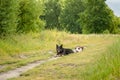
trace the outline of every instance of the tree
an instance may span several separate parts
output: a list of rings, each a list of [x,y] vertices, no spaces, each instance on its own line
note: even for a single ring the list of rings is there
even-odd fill
[[[80,13],[80,18],[81,16],[80,21],[81,26],[82,24],[82,32],[85,33],[102,33],[106,30],[110,30],[109,31],[112,32],[110,29],[113,27],[113,21],[112,21],[114,16],[113,13],[108,7],[105,3],[105,0],[87,0],[86,6],[86,10],[82,13]]]
[[[59,5],[59,0],[46,0],[45,3],[45,8],[44,15],[46,23],[46,24],[45,28],[50,29],[55,28],[59,28],[59,24],[60,26],[59,21],[59,17],[61,10],[60,3]]]
[[[14,33],[16,29],[17,23],[18,19],[17,21],[18,18],[17,15],[18,17],[18,11],[19,7],[18,2],[19,4],[18,0],[0,0],[0,36],[7,35],[11,33]]]
[[[60,21],[62,28],[64,28],[69,31],[73,33],[81,33],[81,26],[78,21],[78,20],[80,17],[79,18],[79,13],[83,12],[85,8],[84,7],[84,2],[83,4],[82,0],[65,0],[65,2],[64,2],[60,17]]]
[[[115,26],[110,29],[112,32],[113,33],[120,33],[120,17],[114,16],[112,21],[113,21],[114,24],[112,25]]]
[[[20,7],[19,20],[17,28],[17,32],[27,33],[28,32],[33,31],[31,32],[38,31],[42,28],[43,28],[44,24],[44,22],[43,21],[39,19],[39,17],[42,13],[42,8],[39,0],[21,0],[19,6],[20,4]]]

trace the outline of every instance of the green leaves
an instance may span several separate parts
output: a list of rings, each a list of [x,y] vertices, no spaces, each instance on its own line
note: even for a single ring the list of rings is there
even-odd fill
[[[41,20],[40,21],[39,16],[43,14],[43,10],[42,3],[38,0],[39,1],[33,0],[0,0],[0,35],[1,37],[12,33],[19,32],[25,33],[33,31],[39,31],[44,28],[45,23]]]
[[[60,30],[66,30],[72,33],[106,33],[106,31],[110,33],[120,33],[120,22],[119,17],[116,17],[113,13],[108,7],[105,3],[105,0],[0,0],[0,37],[5,36],[12,33],[23,33],[34,32],[38,32],[44,29],[44,28],[48,29],[52,29],[54,28]]]
[[[41,5],[39,1],[38,2],[34,0],[21,0],[20,3],[20,10],[19,17],[19,21],[17,29],[17,32],[21,32],[26,33],[32,31],[32,32],[36,31],[40,31],[38,30],[42,28],[40,28],[42,24],[43,27],[44,26],[44,22],[42,22],[39,18],[39,17],[42,13],[42,10],[41,12],[42,9],[40,11],[41,6],[39,5]]]
[[[60,26],[59,21],[59,16],[61,11],[61,7],[59,1],[60,0],[49,0],[45,2],[45,14],[46,28],[49,29],[58,28],[59,30],[59,24]]]
[[[115,31],[114,30],[113,28],[112,31],[110,31],[110,28],[115,26],[110,26],[114,24],[112,21],[114,16],[112,11],[109,9],[105,3],[105,0],[98,0],[96,1],[92,0],[90,1],[88,0],[87,4],[86,2],[86,7],[85,11],[81,14],[80,15],[81,19],[80,17],[80,20],[79,20],[82,26],[82,32],[85,33],[102,33],[106,30],[109,30],[110,32]]]
[[[78,14],[84,11],[84,3],[80,0],[65,0],[63,9],[62,10],[60,17],[60,20],[62,27],[69,31],[73,33],[81,33],[81,26],[78,21],[79,17],[80,18]]]
[[[17,19],[18,21],[17,16],[18,12],[17,14],[18,8],[19,6],[17,1],[19,0],[0,0],[0,36],[7,35],[11,33],[15,32],[15,29],[17,25]]]

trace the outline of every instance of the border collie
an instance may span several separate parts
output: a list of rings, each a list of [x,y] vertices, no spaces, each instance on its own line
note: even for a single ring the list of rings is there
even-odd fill
[[[57,55],[62,56],[63,55],[67,55],[71,53],[75,53],[74,52],[72,49],[64,48],[63,49],[63,45],[60,45],[60,46],[56,44],[56,47]]]

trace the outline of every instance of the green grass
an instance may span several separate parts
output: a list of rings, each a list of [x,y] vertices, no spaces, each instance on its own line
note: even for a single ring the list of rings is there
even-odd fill
[[[3,53],[1,54],[0,55],[0,56],[9,55],[16,55],[17,52],[18,54],[24,52],[32,51],[36,50],[34,51],[38,50],[45,49],[44,47],[48,46],[46,49],[48,49],[46,50],[50,49],[50,47],[47,45],[49,45],[51,41],[55,41],[55,42],[57,41],[53,39],[58,39],[54,37],[58,35],[58,37],[62,35],[64,33],[62,32],[57,33],[57,31],[52,31],[54,32],[50,31],[44,31],[40,33],[31,33],[27,34],[23,35],[25,34],[17,35],[12,35],[9,37],[3,40],[2,38],[0,41],[0,53]]]
[[[120,40],[117,41],[106,50],[108,51],[105,51],[105,54],[101,56],[101,57],[96,63],[94,66],[90,66],[87,71],[86,71],[84,75],[85,75],[85,80],[119,80],[120,78]]]
[[[62,57],[58,59],[53,61],[47,62],[25,73],[23,73],[20,77],[12,79],[9,80],[13,80],[51,80],[103,80],[103,79],[107,80],[112,79],[119,78],[119,72],[117,71],[120,71],[119,66],[119,61],[117,60],[113,60],[114,59],[118,59],[120,54],[118,54],[119,56],[114,56],[113,53],[117,50],[112,50],[113,49],[120,49],[112,45],[113,43],[116,44],[116,45],[120,44],[115,41],[120,37],[119,35],[97,35],[93,34],[89,35],[84,35],[68,34],[64,32],[50,31],[46,32],[45,33],[52,34],[48,36],[46,35],[42,38],[47,44],[47,46],[43,48],[44,51],[44,48],[50,49],[54,51],[55,51],[55,44],[58,43],[62,43],[64,46],[65,47],[73,48],[78,45],[85,46],[86,46],[85,50],[83,52]],[[114,61],[118,61],[115,63],[117,67],[118,68],[108,68],[109,65],[114,66]],[[111,47],[108,49],[109,45],[110,47],[111,45],[113,46],[111,50]],[[113,59],[110,57],[113,56]],[[111,53],[111,56],[109,54]],[[107,59],[105,58],[108,57]],[[44,34],[44,32],[42,33]],[[119,53],[119,51],[117,52]],[[105,57],[102,57],[103,56]]]
[[[49,31],[51,30],[48,30],[44,31],[40,33],[33,33],[17,35],[12,35],[4,39],[0,39],[0,66],[4,67],[0,69],[0,73],[1,72],[7,71],[26,64],[37,60],[46,59],[54,55],[55,55],[55,47],[56,43],[58,43],[61,41],[58,41],[59,37],[64,36],[62,35],[67,35],[67,33],[63,32],[57,32],[57,30]],[[53,52],[51,55],[49,52],[49,50]]]

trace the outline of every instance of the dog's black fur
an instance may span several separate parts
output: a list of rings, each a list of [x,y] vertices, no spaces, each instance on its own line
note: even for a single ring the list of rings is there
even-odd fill
[[[60,46],[56,44],[56,48],[57,54],[58,56],[67,55],[71,53],[74,53],[72,49],[64,48],[63,49],[63,45],[60,45]]]

